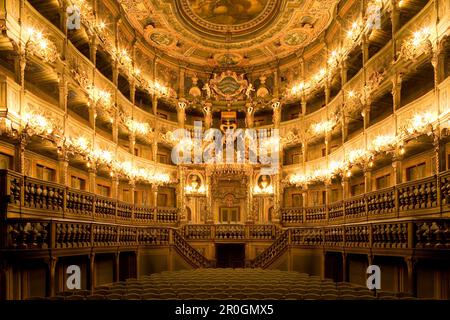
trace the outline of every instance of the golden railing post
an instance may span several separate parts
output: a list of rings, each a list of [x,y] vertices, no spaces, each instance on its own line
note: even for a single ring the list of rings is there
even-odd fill
[[[56,222],[54,221],[52,221],[50,225],[49,244],[49,248],[52,249],[56,249]]]
[[[95,192],[93,195],[93,200],[92,213],[91,213],[92,215],[92,219],[94,219],[96,211],[97,198]]]
[[[114,221],[117,222],[118,218],[118,201],[117,199],[113,199],[115,207]]]
[[[215,225],[211,225],[211,230],[210,228],[211,235],[211,239],[214,240],[216,235],[216,227]]]
[[[95,247],[94,246],[95,238],[94,229],[94,225],[92,222],[90,225],[90,232],[91,230],[90,236],[90,240],[91,248]]]
[[[173,245],[174,243],[174,231],[171,227],[169,230],[169,245]]]
[[[62,213],[64,218],[66,213],[67,207],[67,200],[68,188],[66,185],[63,190],[64,190],[63,195],[63,203],[62,208],[63,206],[63,211]]]
[[[408,237],[407,241],[408,245],[408,249],[413,249],[414,247],[414,222],[408,222],[408,234],[407,232]]]

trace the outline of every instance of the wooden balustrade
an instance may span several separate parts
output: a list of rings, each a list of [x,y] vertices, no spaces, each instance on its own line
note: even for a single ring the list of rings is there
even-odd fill
[[[305,209],[306,222],[313,222],[324,221],[326,217],[326,207],[324,204],[323,206],[307,207]]]
[[[365,195],[361,195],[346,200],[344,201],[345,211],[345,215],[349,217],[361,217],[365,215],[366,213]]]
[[[246,227],[248,230],[249,239],[258,240],[272,240],[276,238],[278,231],[275,225],[251,225]]]
[[[9,212],[27,213],[29,215],[75,218],[79,220],[109,221],[124,220],[128,222],[174,224],[179,222],[178,208],[154,208],[130,204],[87,192],[65,187],[59,184],[22,176],[15,172],[8,170],[0,170],[1,193],[6,207],[1,213],[7,216]],[[398,215],[407,216],[428,213],[432,214],[449,211],[450,187],[450,171],[423,179],[372,192],[329,205],[303,208],[282,208],[281,213],[282,222],[287,225],[292,224],[339,223],[341,216],[347,222],[351,222],[355,218],[375,219],[381,217],[392,217]],[[218,228],[218,237],[225,239],[237,239],[248,238],[249,230],[244,230],[237,227],[226,230],[229,226]],[[196,236],[192,228],[190,237],[198,239],[205,238],[207,233],[210,239],[212,231],[197,232]],[[267,235],[255,235],[255,237],[267,238]],[[440,187],[440,195],[438,198],[438,178]]]
[[[343,217],[344,213],[344,205],[343,201],[338,201],[340,202],[336,202],[329,205],[329,220],[335,220]]]
[[[450,221],[446,220],[436,221],[427,221],[415,222],[414,225],[415,234],[416,248],[450,248]]]
[[[183,229],[183,235],[185,239],[190,240],[210,240],[213,238],[212,229],[213,225],[186,225]]]
[[[431,214],[450,211],[450,171],[441,173],[439,176],[431,176],[420,180],[408,182],[391,187],[352,197],[339,202],[331,203],[328,207],[322,206],[295,208],[286,207],[281,209],[281,222],[286,225],[292,225],[304,223],[308,224],[315,223],[323,224],[330,223],[340,223],[342,217],[346,222],[359,221],[369,219],[377,219],[381,217],[390,218],[394,216],[412,216],[418,213],[423,214],[429,213]],[[440,197],[438,197],[438,178],[440,185]],[[306,218],[303,222],[303,211]],[[326,219],[326,213],[328,210],[328,219]]]
[[[281,208],[281,220],[286,223],[302,223],[303,221],[303,215],[304,209],[301,207],[287,207],[285,208]]]
[[[117,216],[122,219],[127,219],[131,220],[133,216],[133,213],[134,205],[129,203],[118,201],[117,204]]]
[[[421,209],[434,208],[438,206],[437,199],[437,182],[436,177],[428,177],[428,178],[421,180],[416,181],[403,184],[396,187],[398,193],[399,211],[416,210]]]
[[[3,193],[2,201],[4,205],[10,204],[14,206],[22,206],[23,184],[23,177],[19,174],[13,171],[7,170],[0,170],[0,189]]]
[[[27,208],[34,209],[42,210],[48,212],[54,212],[59,213],[63,211],[64,207],[64,195],[65,191],[64,187],[55,183],[47,182],[29,177],[25,177],[24,182],[24,201],[23,206]]]
[[[287,248],[290,242],[290,231],[285,231],[275,240],[273,244],[266,249],[254,259],[251,263],[251,267],[261,267],[266,266],[272,261],[283,253]]]
[[[92,230],[90,224],[82,223],[71,223],[57,222],[55,225],[55,242],[54,244],[55,248],[76,248],[91,247],[91,242]]]
[[[156,210],[157,220],[158,222],[167,223],[177,223],[179,217],[177,208],[169,207],[157,207]]]
[[[177,224],[179,220],[178,208],[157,208],[145,206],[140,206],[110,198],[97,195],[96,194],[67,187],[60,184],[23,176],[11,170],[0,170],[0,195],[6,201],[2,204],[6,207],[1,214],[7,216],[7,212],[13,212],[26,213],[30,215],[73,218],[79,220],[85,220],[106,221],[110,222],[118,220],[127,222]]]
[[[376,191],[366,194],[365,198],[367,203],[368,209],[368,215],[374,215],[387,214],[395,212],[395,187],[390,187],[392,188],[388,188]]]
[[[346,226],[344,227],[343,234],[345,234],[345,238],[344,242],[346,247],[350,247],[361,248],[369,247],[369,226],[367,225],[357,225],[355,226]]]
[[[45,221],[9,221],[6,227],[6,232],[7,238],[5,244],[6,248],[17,249],[47,249],[50,245],[50,223]]]
[[[149,228],[139,229],[137,231],[138,243],[142,245],[168,245],[169,243],[169,229],[165,228],[151,227],[153,228]]]
[[[66,211],[72,214],[77,215],[81,215],[90,216],[92,215],[95,201],[95,197],[93,194],[74,189],[69,188],[67,189],[66,204]]]
[[[3,246],[6,249],[55,249],[78,248],[85,248],[89,249],[93,247],[111,247],[145,245],[169,245],[169,234],[172,229],[168,227],[151,227],[143,226],[139,227],[131,226],[120,226],[111,224],[74,222],[65,221],[45,220],[12,219],[5,222],[6,232],[6,240]]]
[[[376,224],[372,226],[373,247],[390,248],[407,248],[408,244],[408,223],[402,222],[396,223],[390,223]]]
[[[276,226],[272,224],[268,225],[263,224],[259,225],[194,225],[190,224],[182,227],[182,234],[186,240],[192,241],[193,240],[209,240],[213,239],[226,240],[238,240],[242,239],[247,240],[275,240],[278,234],[278,230]]]
[[[325,245],[330,246],[343,246],[344,240],[344,232],[343,227],[331,227],[333,228],[328,228],[324,229],[323,236],[324,234],[324,241]]]
[[[215,228],[215,238],[219,240],[242,240],[246,238],[245,234],[246,234],[244,225],[216,225]]]
[[[175,248],[185,257],[196,267],[206,268],[212,266],[212,262],[207,259],[199,252],[195,249],[175,230],[169,230],[173,232],[172,233],[173,243]]]
[[[95,207],[95,216],[102,218],[114,218],[118,215],[116,215],[117,207],[117,202],[114,200],[110,198],[98,196],[96,196]]]
[[[323,241],[323,230],[319,228],[295,228],[293,229],[288,229],[291,233],[291,240],[292,244],[297,245],[318,245],[322,243]]]
[[[143,222],[152,221],[155,219],[155,208],[147,206],[135,206],[134,209],[134,219],[137,221]]]
[[[325,248],[334,248],[340,250],[345,250],[366,248],[376,252],[378,250],[384,254],[386,249],[450,249],[450,219],[424,219],[408,221],[378,223],[368,223],[336,226],[323,228],[321,227],[294,227],[286,229],[274,242],[272,245],[258,255],[250,264],[254,267],[265,267],[274,261],[274,259],[282,254],[287,247],[291,246]],[[409,251],[405,251],[405,255],[410,254]]]

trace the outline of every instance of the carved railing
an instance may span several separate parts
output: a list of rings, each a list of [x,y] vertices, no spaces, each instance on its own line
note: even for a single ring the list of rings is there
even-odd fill
[[[242,225],[235,225],[237,224],[229,225],[225,224],[221,225],[209,225],[199,224],[201,225],[187,224],[182,229],[182,234],[185,239],[190,241],[201,240],[203,241],[215,239],[222,240],[247,240],[273,240],[277,238],[278,230],[276,226],[272,224]]]
[[[415,222],[415,244],[416,248],[450,248],[450,220],[438,220],[436,221],[427,221]]]
[[[324,242],[326,246],[343,246],[344,240],[344,231],[342,227],[333,227],[331,228],[325,228],[324,231]]]
[[[344,208],[343,201],[338,201],[340,202],[336,202],[329,205],[329,220],[335,220],[343,217],[344,213]]]
[[[316,222],[325,220],[326,216],[326,207],[324,204],[323,206],[307,207],[305,208],[305,212],[306,222]]]
[[[74,248],[90,250],[93,248],[147,245],[150,246],[173,245],[191,262],[200,267],[209,266],[209,261],[204,258],[199,252],[192,248],[186,240],[175,230],[169,227],[125,226],[119,226],[114,224],[98,223],[93,222],[89,223],[62,221],[48,220],[9,219],[2,224],[2,240],[0,249],[13,250],[38,250],[69,249]]]
[[[211,225],[186,225],[183,229],[183,236],[188,240],[209,240],[213,239],[213,233],[212,235],[213,226]]]
[[[51,224],[46,221],[10,221],[6,226],[6,233],[7,237],[5,242],[4,247],[14,249],[46,249],[50,247],[50,228]]]
[[[63,211],[64,203],[64,194],[65,192],[64,187],[55,183],[47,182],[29,177],[25,177],[24,182],[24,201],[23,206],[27,208],[41,210],[47,212],[54,212],[58,213]]]
[[[55,230],[55,244],[54,244],[56,248],[76,248],[91,247],[91,241],[92,229],[90,224],[80,223],[69,223],[57,222]]]
[[[364,216],[366,212],[366,209],[365,196],[363,195],[359,196],[357,196],[346,200],[344,201],[345,211],[346,216],[353,217],[360,217]]]
[[[365,197],[367,203],[368,209],[368,215],[374,215],[387,214],[395,212],[395,187],[390,187],[392,188],[388,188],[368,193]]]
[[[117,201],[117,216],[121,218],[122,219],[131,219],[133,215],[133,211],[134,205],[129,203]]]
[[[134,219],[141,222],[152,221],[155,219],[155,208],[147,206],[135,206],[134,209]]]
[[[156,210],[157,221],[159,222],[166,223],[177,223],[179,215],[178,214],[178,210],[177,208],[169,207],[157,207]]]
[[[409,225],[405,222],[397,222],[395,223],[390,223],[376,224],[372,226],[372,242],[374,248],[378,247],[385,248],[408,248],[408,228],[414,227],[414,225]]]
[[[175,230],[170,230],[172,231],[174,247],[194,266],[200,268],[207,268],[212,266],[212,262],[210,261],[194,248]]]
[[[117,202],[113,199],[105,197],[97,196],[96,195],[95,204],[95,216],[103,218],[112,218],[116,217],[117,206]]]
[[[396,186],[371,192],[339,201],[326,206],[320,206],[300,208],[294,208],[286,207],[281,209],[281,222],[286,225],[293,225],[302,223],[311,224],[317,223],[322,224],[331,223],[337,224],[341,222],[340,218],[345,218],[345,222],[359,221],[369,219],[377,219],[381,217],[390,218],[396,215],[409,216],[420,214],[431,214],[450,211],[450,171],[441,173],[437,176],[431,176],[423,179],[400,184]],[[305,221],[303,221],[301,212],[304,212]],[[438,184],[440,193],[438,198]],[[296,214],[292,214],[293,210]]]
[[[245,226],[243,225],[233,225],[229,224],[231,225],[216,225],[215,228],[215,238],[219,240],[242,240],[246,239],[245,233]]]
[[[68,188],[67,192],[66,201],[66,211],[72,214],[77,215],[82,215],[91,216],[93,212],[94,202],[95,204],[95,198],[93,194],[74,189]]]
[[[258,240],[272,240],[276,239],[276,238],[278,231],[277,227],[274,225],[249,225],[251,226],[246,226],[248,230],[248,237],[249,239]]]
[[[369,247],[370,243],[369,242],[369,226],[367,225],[357,225],[355,226],[345,226],[343,232],[344,235],[345,233],[345,246],[350,247],[360,248]]]
[[[434,208],[438,206],[437,199],[437,182],[436,177],[428,177],[428,178],[421,180],[407,183],[397,186],[399,209],[401,211],[416,210],[421,209]]]
[[[317,245],[322,243],[323,241],[323,230],[319,228],[312,228],[308,229],[304,228],[296,228],[292,229],[288,229],[291,234],[291,243],[295,245],[308,245],[306,246],[313,245]]]
[[[150,227],[152,228],[139,228],[137,229],[137,233],[138,243],[141,245],[168,245],[169,243],[169,230],[170,229],[166,228]]]
[[[378,250],[385,254],[385,249],[445,249],[450,250],[450,219],[422,219],[409,221],[376,223],[362,223],[322,228],[323,227],[295,227],[287,229],[275,240],[273,244],[258,255],[251,263],[251,267],[266,267],[273,262],[290,246],[322,248],[335,248],[339,250],[347,250],[365,248],[371,249],[374,253]],[[449,255],[450,251],[442,251],[442,255]],[[410,254],[409,250],[405,252],[405,256]],[[396,255],[401,254],[396,250]]]
[[[290,242],[290,231],[285,231],[275,240],[273,244],[266,249],[260,254],[251,262],[251,266],[256,268],[259,267],[264,267],[268,265],[272,262],[284,252],[287,248]]]
[[[23,189],[23,177],[19,174],[13,171],[7,170],[0,170],[0,182],[1,184],[0,189],[3,193],[2,198],[0,202],[1,205],[6,207],[10,204],[14,206],[21,206],[22,201]]]
[[[171,207],[156,207],[141,206],[98,195],[88,192],[66,187],[60,184],[23,176],[11,170],[0,170],[0,196],[2,199],[1,204],[5,210],[0,210],[0,215],[7,215],[8,212],[13,212],[26,213],[27,215],[46,216],[53,218],[70,218],[78,220],[111,222],[116,220],[139,224],[146,223],[155,223],[174,224],[178,223],[179,218],[178,209]]]
[[[281,208],[281,218],[283,222],[290,223],[302,223],[303,221],[303,217],[304,209],[301,207],[288,207],[284,208]]]

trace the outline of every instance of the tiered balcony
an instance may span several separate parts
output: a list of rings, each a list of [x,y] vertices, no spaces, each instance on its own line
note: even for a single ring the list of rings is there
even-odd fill
[[[415,256],[417,258],[428,257],[440,249],[439,253],[450,254],[450,223],[448,219],[434,218],[430,219],[418,219],[414,220],[408,219],[397,222],[386,222],[360,223],[356,224],[326,227],[303,227],[289,228],[268,248],[252,261],[252,266],[262,268],[267,267],[283,254],[287,249],[295,247],[300,248],[314,248],[332,251],[340,251],[350,253],[359,253],[375,255]]]
[[[183,235],[186,240],[191,241],[205,241],[228,242],[257,241],[273,241],[279,235],[279,228],[274,225],[250,225],[228,224],[206,225],[194,225],[190,224],[183,227]]]
[[[70,188],[63,185],[22,176],[16,172],[5,170],[0,171],[2,185],[1,189],[5,200],[5,218],[36,218],[34,217],[73,219],[79,221],[92,221],[139,225],[157,224],[176,225],[179,221],[178,208],[152,207],[143,206],[122,202],[112,198],[103,197],[95,194]]]
[[[433,176],[420,180],[400,184],[396,186],[375,191],[333,203],[328,206],[310,207],[301,207],[295,208],[287,207],[281,209],[281,221],[286,226],[301,224],[334,224],[364,221],[375,221],[381,219],[386,219],[410,217],[419,217],[441,215],[445,215],[449,212],[450,208],[447,203],[450,198],[449,192],[450,188],[450,171],[440,173],[438,176]]]

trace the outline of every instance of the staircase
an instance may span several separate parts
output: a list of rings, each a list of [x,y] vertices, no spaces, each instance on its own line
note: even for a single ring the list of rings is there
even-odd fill
[[[181,234],[177,230],[173,230],[172,237],[172,244],[178,253],[183,257],[195,268],[208,268],[213,267],[214,263],[205,257],[188,243]]]
[[[249,265],[253,268],[265,268],[273,262],[279,257],[288,249],[290,242],[290,230],[288,229],[281,234],[273,243],[256,257]]]

